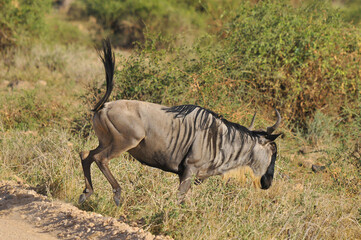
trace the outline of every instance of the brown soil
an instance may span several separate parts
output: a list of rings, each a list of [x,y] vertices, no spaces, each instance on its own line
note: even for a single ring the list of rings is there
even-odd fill
[[[161,236],[155,236],[148,232],[136,227],[132,227],[111,217],[105,217],[99,214],[83,211],[70,204],[59,201],[53,201],[44,196],[37,193],[27,185],[22,184],[10,181],[0,181],[0,239],[32,240],[53,239],[143,239],[147,240],[160,239],[170,239],[172,238]]]

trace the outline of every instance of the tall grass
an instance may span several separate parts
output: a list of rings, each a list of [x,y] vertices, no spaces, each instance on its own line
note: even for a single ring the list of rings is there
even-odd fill
[[[293,8],[288,5],[266,1],[255,5],[241,4],[240,10],[227,12],[213,24],[218,27],[192,45],[179,47],[182,37],[175,40],[154,33],[127,59],[118,53],[116,80],[113,98],[138,99],[169,105],[190,103],[202,105],[224,115],[227,119],[248,125],[254,110],[259,110],[255,128],[262,128],[275,122],[271,112],[271,105],[280,106],[283,122],[279,130],[284,133],[284,138],[277,140],[279,149],[273,186],[267,192],[254,188],[250,176],[241,186],[236,179],[224,180],[218,176],[210,178],[200,185],[192,187],[184,206],[175,204],[178,180],[176,175],[142,165],[126,153],[110,162],[110,168],[122,186],[122,200],[119,208],[113,203],[111,187],[94,163],[92,169],[95,192],[82,206],[76,202],[84,187],[84,183],[78,152],[96,148],[97,142],[90,125],[91,119],[90,108],[103,91],[104,75],[101,63],[94,50],[74,44],[34,44],[29,48],[19,48],[8,51],[0,61],[0,179],[13,179],[27,182],[41,193],[70,202],[82,209],[118,218],[157,234],[166,234],[178,239],[361,239],[361,178],[361,153],[359,137],[361,130],[361,111],[356,64],[359,59],[357,30],[341,22],[336,13],[322,5],[319,12],[311,8]],[[335,99],[327,98],[327,106],[313,108],[317,97],[316,91],[303,99],[308,114],[293,105],[292,95],[301,104],[297,92],[290,92],[280,87],[282,83],[310,90],[321,84],[332,93]],[[314,173],[304,161],[326,166],[326,171]],[[299,29],[284,36],[282,29]],[[306,75],[316,77],[312,84],[306,80]],[[279,57],[287,47],[290,56]],[[302,48],[300,53],[296,53],[296,41]],[[308,48],[314,39],[318,47]],[[300,151],[303,147],[311,148],[310,152]],[[288,44],[279,42],[281,35]],[[317,60],[321,71],[313,65]],[[336,99],[343,99],[342,104],[335,103]],[[350,46],[345,46],[344,36]],[[301,120],[292,116],[303,116]],[[278,95],[287,94],[284,99]],[[286,103],[292,103],[289,109]]]
[[[349,171],[353,167],[343,163],[341,172],[334,172],[334,166],[329,167],[329,172],[317,174],[298,166],[292,159],[282,152],[288,148],[281,142],[281,154],[277,162],[276,174],[273,187],[268,192],[253,188],[249,181],[242,187],[232,180],[225,184],[220,177],[212,177],[200,185],[192,187],[185,206],[176,205],[176,195],[178,180],[175,175],[144,166],[125,155],[111,161],[110,167],[123,188],[121,206],[117,207],[113,204],[111,187],[94,164],[92,169],[95,193],[84,205],[78,206],[83,209],[123,219],[133,225],[141,226],[155,234],[167,234],[177,239],[226,239],[253,238],[319,238],[356,239],[360,237],[360,208],[357,203],[361,200],[358,187],[350,185],[358,182],[348,182],[342,174],[347,173],[349,178],[355,173]],[[18,131],[9,131],[1,137],[1,177],[13,178],[14,175],[34,186],[40,192],[72,202],[76,205],[77,199],[83,188],[83,181],[80,163],[77,152],[84,148],[88,149],[96,147],[96,140],[92,138],[85,140],[61,130],[53,129],[38,136]],[[327,157],[335,160],[340,152],[336,150],[336,154],[331,154]],[[339,174],[338,178],[332,175]]]

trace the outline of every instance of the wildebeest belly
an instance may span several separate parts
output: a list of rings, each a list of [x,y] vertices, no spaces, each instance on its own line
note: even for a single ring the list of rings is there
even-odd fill
[[[180,165],[183,159],[183,156],[172,157],[171,152],[166,149],[160,149],[156,147],[154,143],[147,143],[144,139],[138,146],[128,151],[134,158],[143,164],[153,167],[158,168],[162,170],[175,173],[179,173],[180,169]]]

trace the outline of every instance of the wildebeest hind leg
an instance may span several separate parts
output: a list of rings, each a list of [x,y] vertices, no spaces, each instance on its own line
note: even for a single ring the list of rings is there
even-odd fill
[[[86,199],[90,197],[90,196],[93,192],[93,189],[91,177],[91,172],[90,168],[92,163],[94,162],[94,157],[93,159],[94,154],[95,154],[101,151],[101,148],[99,147],[95,149],[90,151],[91,152],[81,152],[80,155],[83,172],[85,180],[85,188],[82,194],[80,195],[79,200],[79,204],[83,203]]]
[[[121,187],[111,172],[109,168],[108,163],[111,158],[102,158],[102,160],[96,162],[97,165],[103,174],[111,185],[113,190],[114,195],[113,198],[115,202],[115,203],[118,207],[120,204]],[[105,154],[107,154],[106,152]]]
[[[108,181],[111,185],[113,190],[114,195],[113,198],[115,202],[115,203],[118,207],[120,204],[121,188],[119,184],[111,172],[108,165],[109,161],[114,158],[119,156],[122,152],[128,151],[129,149],[133,148],[137,145],[138,145],[141,140],[137,140],[133,139],[133,141],[128,141],[127,145],[126,143],[119,144],[123,141],[116,142],[114,145],[114,143],[110,146],[101,152],[95,155],[94,158],[97,165]]]

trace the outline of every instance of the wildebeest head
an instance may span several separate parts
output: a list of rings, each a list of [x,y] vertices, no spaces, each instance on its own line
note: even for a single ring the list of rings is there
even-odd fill
[[[271,134],[276,130],[279,125],[281,121],[281,117],[279,113],[276,108],[276,112],[277,118],[276,122],[272,127],[268,127],[266,131],[262,130],[252,131],[256,136],[257,142],[254,147],[252,151],[252,160],[251,167],[253,171],[256,176],[260,177],[260,184],[262,189],[267,189],[271,186],[274,174],[274,170],[277,153],[277,146],[274,140],[282,134]],[[250,125],[249,130],[252,130],[255,114]]]

